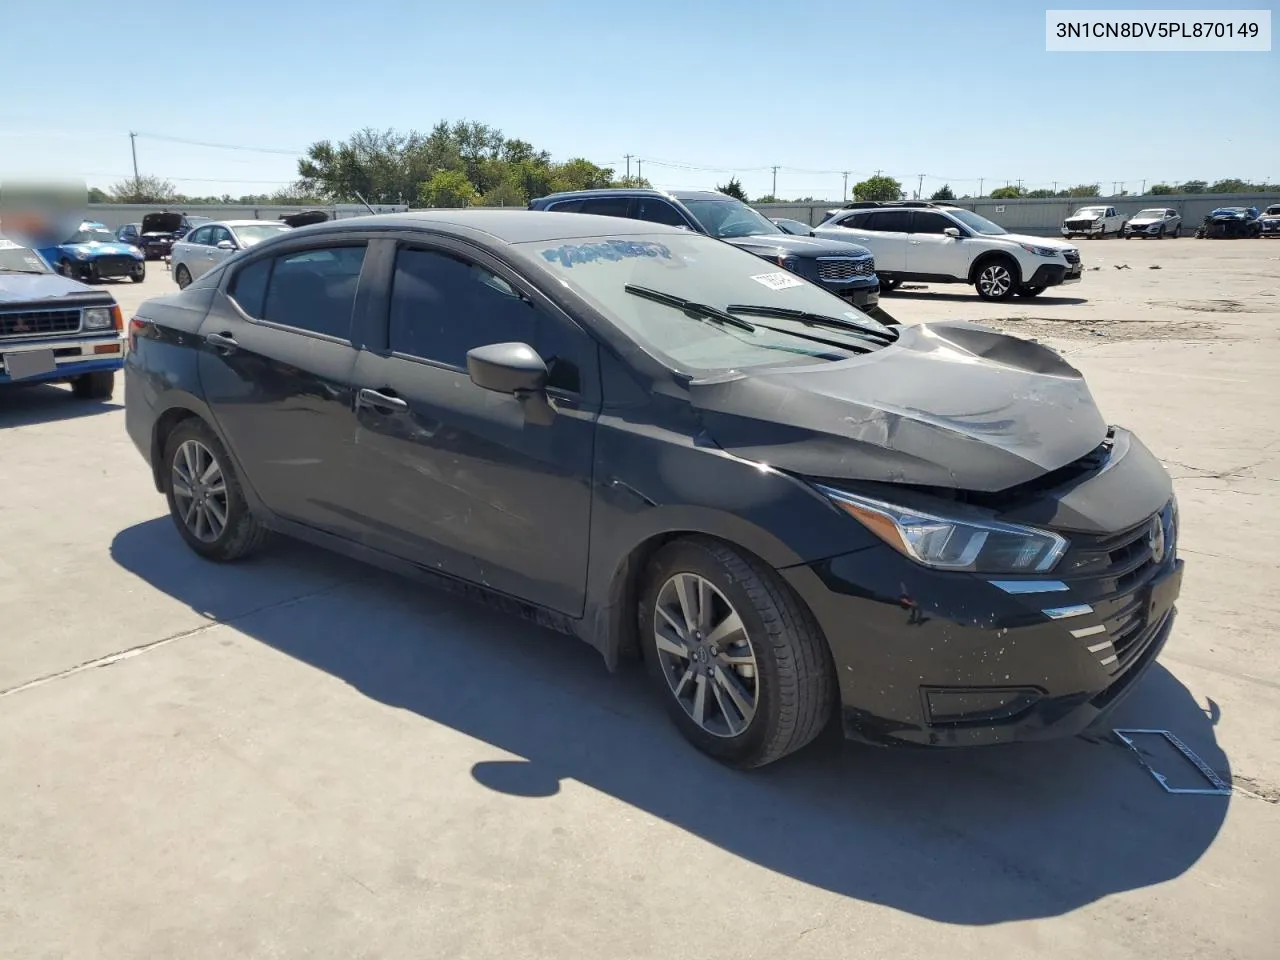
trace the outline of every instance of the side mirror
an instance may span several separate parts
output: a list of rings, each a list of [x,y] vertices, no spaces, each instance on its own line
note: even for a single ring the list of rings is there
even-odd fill
[[[949,237],[959,239],[962,235],[959,229],[954,227],[948,227],[944,229],[944,234]]]
[[[232,241],[223,239],[216,244],[217,249],[229,251],[236,249],[235,245]]]
[[[527,422],[537,425],[549,425],[557,413],[545,394],[548,371],[546,364],[534,349],[525,343],[507,342],[477,347],[467,352],[467,370],[472,382],[483,389],[514,396],[521,402]]]

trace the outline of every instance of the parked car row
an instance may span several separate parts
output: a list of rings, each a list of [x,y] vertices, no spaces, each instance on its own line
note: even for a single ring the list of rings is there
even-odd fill
[[[445,586],[588,641],[611,665],[638,653],[677,728],[701,751],[738,767],[762,766],[802,747],[835,719],[848,737],[883,744],[955,746],[1068,736],[1101,723],[1151,666],[1172,630],[1183,567],[1176,551],[1178,517],[1169,474],[1133,434],[1104,420],[1080,374],[1049,348],[962,321],[889,327],[850,307],[848,281],[821,275],[828,256],[845,265],[871,259],[860,244],[782,233],[717,195],[617,192],[556,197],[578,213],[460,209],[371,216],[280,232],[217,263],[177,293],[145,302],[128,324],[124,420],[183,541],[200,556],[229,563],[252,554],[279,532]],[[1007,268],[1001,283],[1067,279],[1064,243],[1012,236],[965,211],[931,205],[838,211],[831,232],[933,239],[938,264],[960,256]],[[930,265],[927,276],[968,275],[969,269]],[[584,212],[596,200],[609,200],[611,217]],[[874,218],[888,214],[902,230],[879,230]]]
[[[147,260],[157,260],[169,256],[174,243],[201,224],[210,222],[210,217],[190,216],[175,212],[155,212],[145,215],[140,223],[125,224],[116,231],[117,239],[140,248]]]

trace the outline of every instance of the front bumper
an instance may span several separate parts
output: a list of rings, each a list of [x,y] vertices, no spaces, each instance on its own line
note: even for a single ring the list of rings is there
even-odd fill
[[[865,311],[878,306],[880,286],[878,278],[872,282],[858,285],[850,285],[833,289],[831,284],[823,283],[822,285],[847,302]]]
[[[942,746],[980,745],[1071,736],[1086,730],[1119,703],[1155,660],[1172,629],[1184,566],[1175,555],[1176,522],[1171,505],[1158,514],[1169,549],[1158,561],[1145,549],[1151,521],[1114,536],[1078,538],[1059,568],[1095,570],[1105,556],[1103,572],[1077,578],[1060,572],[1029,579],[1011,579],[929,570],[884,545],[780,571],[814,613],[827,638],[838,675],[844,731],[849,738],[873,743]]]
[[[1082,263],[1068,264],[1041,264],[1025,282],[1029,286],[1051,287],[1069,283],[1079,282],[1082,277]]]
[[[1087,236],[1096,235],[1102,233],[1105,228],[1104,224],[1084,223],[1076,225],[1064,224],[1060,231],[1064,237],[1079,236]]]
[[[125,346],[124,337],[115,331],[108,331],[102,336],[82,336],[15,343],[10,344],[0,339],[0,383],[36,383],[70,379],[85,373],[122,369]],[[16,380],[10,378],[7,355],[33,351],[52,351],[55,369],[49,372]]]

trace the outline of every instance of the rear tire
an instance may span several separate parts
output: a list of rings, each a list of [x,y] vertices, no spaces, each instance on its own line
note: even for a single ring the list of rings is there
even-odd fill
[[[174,270],[174,278],[177,285],[180,289],[185,289],[192,281],[189,270],[184,264],[179,264]]]
[[[203,421],[193,417],[179,423],[165,440],[162,481],[171,516],[181,536],[197,554],[216,562],[231,562],[247,558],[260,549],[267,535],[266,529],[253,517],[229,456],[215,434]]]
[[[78,399],[97,401],[106,401],[111,399],[114,393],[115,375],[113,371],[99,371],[79,375],[71,381],[73,395]]]
[[[1013,296],[1020,284],[1019,270],[1016,263],[1006,257],[1002,256],[984,261],[978,267],[974,282],[975,288],[982,299],[993,301],[1004,301]]]
[[[638,622],[647,669],[674,723],[695,747],[722,762],[742,769],[763,766],[807,745],[829,721],[837,692],[828,647],[810,612],[770,567],[724,542],[701,536],[674,541],[658,551],[646,568]]]

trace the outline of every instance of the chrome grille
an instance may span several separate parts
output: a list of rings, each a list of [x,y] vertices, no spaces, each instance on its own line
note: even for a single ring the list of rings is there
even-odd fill
[[[81,313],[79,309],[0,311],[0,337],[23,337],[66,333],[79,331],[81,321]]]
[[[853,258],[830,257],[828,258],[818,258],[818,274],[820,279],[826,282],[839,282],[872,277],[874,273],[874,259],[869,257]]]

